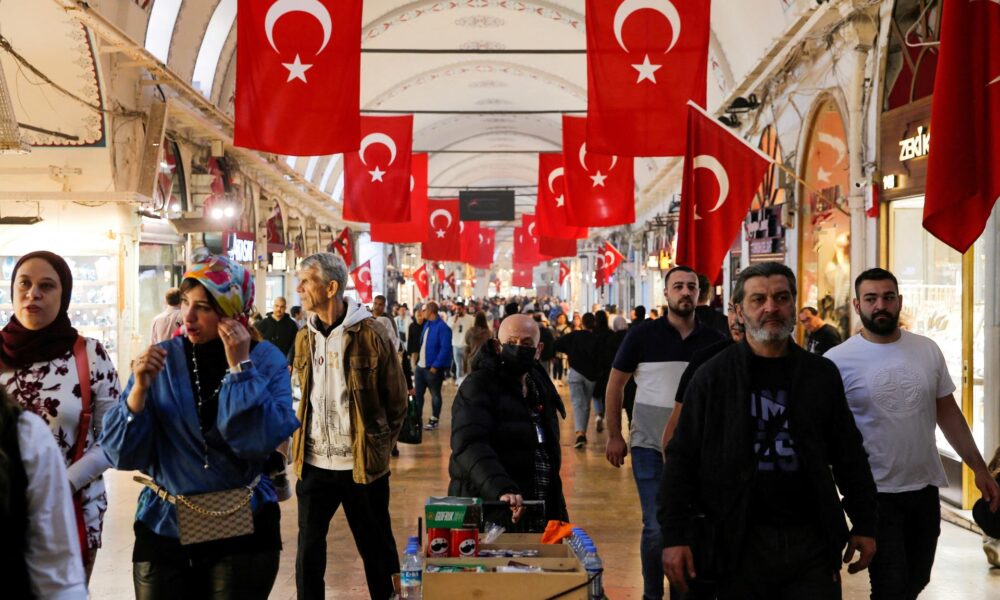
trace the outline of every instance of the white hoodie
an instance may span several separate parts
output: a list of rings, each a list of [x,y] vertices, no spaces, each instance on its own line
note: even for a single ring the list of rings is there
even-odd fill
[[[314,336],[313,359],[311,370],[312,381],[309,400],[311,413],[309,421],[309,429],[305,442],[305,462],[316,467],[329,470],[352,470],[354,466],[350,417],[350,405],[344,369],[344,330],[373,315],[364,307],[345,297],[346,314],[342,323],[332,330],[325,338],[320,330],[319,319],[313,314],[307,323]]]

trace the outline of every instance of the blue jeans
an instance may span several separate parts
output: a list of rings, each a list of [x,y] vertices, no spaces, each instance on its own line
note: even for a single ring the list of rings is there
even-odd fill
[[[455,371],[456,381],[460,380],[464,375],[464,366],[463,364],[465,352],[465,347],[459,346],[453,346],[453,358],[455,365]]]
[[[578,432],[586,432],[590,414],[590,404],[593,393],[595,382],[588,379],[578,372],[570,368],[568,379],[575,429]]]
[[[426,389],[430,391],[432,406],[432,416],[434,420],[439,420],[443,403],[441,392],[443,377],[442,371],[438,369],[437,373],[432,373],[429,369],[417,366],[415,374],[415,395],[417,400],[419,412],[422,419],[424,403],[424,394]]]
[[[635,447],[631,449],[632,458],[631,463],[640,501],[643,524],[640,545],[640,554],[643,578],[643,600],[662,600],[664,592],[664,576],[661,559],[662,552],[660,527],[656,517],[658,492],[663,464],[663,456],[661,451],[642,447]]]

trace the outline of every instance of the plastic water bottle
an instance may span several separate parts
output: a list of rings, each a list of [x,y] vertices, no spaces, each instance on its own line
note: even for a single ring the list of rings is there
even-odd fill
[[[588,600],[603,600],[604,596],[603,585],[603,564],[597,552],[596,547],[591,541],[587,541],[584,546],[583,563],[588,578],[591,582],[588,588]]]
[[[400,574],[402,598],[410,600],[422,600],[422,562],[416,537],[409,537],[408,544],[405,551],[401,567],[401,576]]]

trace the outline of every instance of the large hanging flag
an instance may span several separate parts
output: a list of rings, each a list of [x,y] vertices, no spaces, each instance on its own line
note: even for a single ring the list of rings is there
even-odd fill
[[[677,249],[677,264],[687,265],[713,282],[721,270],[723,260],[740,231],[755,194],[758,189],[771,162],[770,158],[744,141],[692,103],[689,107],[688,142],[683,171],[681,205]]]
[[[457,287],[456,278],[454,272],[450,272],[444,279],[444,282],[448,284],[451,289],[453,294],[457,293]]]
[[[563,140],[566,193],[566,223],[579,227],[601,227],[633,223],[635,219],[633,158],[603,155],[588,152],[585,138],[586,118],[563,115]]]
[[[360,140],[360,52],[362,0],[324,0],[261,2],[257,0],[239,0],[237,14],[237,44],[234,145],[273,153],[300,156],[326,155],[357,150]]]
[[[426,264],[423,264],[413,272],[412,277],[422,298],[428,298],[430,287],[428,273]]]
[[[390,243],[422,243],[426,241],[428,232],[426,225],[428,197],[427,189],[428,181],[428,154],[413,154],[411,161],[412,173],[410,183],[410,218],[407,222],[395,223],[372,223],[370,231],[372,241]]]
[[[608,275],[605,269],[605,257],[602,248],[596,256],[595,263],[595,283],[597,287],[603,287],[608,281]]]
[[[476,221],[460,221],[460,257],[462,262],[472,265],[478,261],[480,253],[480,247],[482,238],[480,234],[481,230],[480,222]]]
[[[588,96],[587,141],[592,152],[633,156],[680,156],[684,149],[687,100],[705,105],[708,68],[708,49],[710,37],[710,0],[586,0]]]
[[[412,115],[388,117],[362,117],[361,122],[362,135],[359,150],[344,154],[345,181],[343,215],[344,220],[371,223],[403,223],[411,221],[410,196],[412,169]]]
[[[341,256],[344,260],[347,266],[351,265],[353,261],[353,251],[351,239],[351,233],[349,228],[345,227],[339,235],[332,241],[331,245]]]
[[[559,267],[559,284],[560,286],[564,285],[566,278],[570,275],[571,271],[570,267],[564,262],[560,260]]]
[[[372,301],[372,282],[371,275],[370,260],[367,260],[356,269],[349,273],[353,281],[362,303],[368,303]]]
[[[539,240],[528,232],[527,227],[523,225],[514,228],[513,237],[513,249],[512,262],[523,265],[538,265],[542,260],[539,249]]]
[[[606,280],[610,278],[624,260],[624,256],[617,250],[617,248],[608,241],[606,241],[602,249],[604,258],[603,265]]]
[[[494,260],[495,236],[495,230],[480,227],[478,235],[479,244],[475,262],[471,263],[474,268],[487,269],[491,268]]]
[[[535,213],[537,217],[539,235],[544,238],[565,239],[584,239],[588,237],[588,229],[584,227],[567,226],[564,159],[562,153],[540,153],[539,157],[538,178],[538,192]]]
[[[968,250],[982,234],[993,207],[1000,196],[1000,0],[953,0],[943,3],[940,42],[930,128],[933,138],[929,154],[923,222],[924,228],[943,242],[962,253]]]
[[[539,241],[539,251],[541,256],[544,260],[563,257],[575,257],[577,254],[577,241],[574,239],[562,239],[550,238],[542,236]]]
[[[515,287],[528,288],[533,288],[534,284],[533,279],[533,265],[527,264],[519,264],[515,263],[513,266],[512,277],[512,281],[511,285]]]
[[[461,261],[461,255],[459,209],[459,202],[456,198],[449,200],[434,200],[428,202],[428,218],[425,226],[428,228],[428,240],[421,245],[421,255],[425,260],[442,261]]]

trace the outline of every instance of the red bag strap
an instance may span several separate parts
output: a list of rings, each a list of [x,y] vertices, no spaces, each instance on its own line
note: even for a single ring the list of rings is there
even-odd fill
[[[79,335],[73,346],[73,353],[76,364],[80,387],[82,406],[75,444],[72,453],[72,463],[79,461],[83,454],[87,436],[89,432],[93,415],[92,397],[90,383],[90,374],[89,359],[87,354],[85,338]]]

